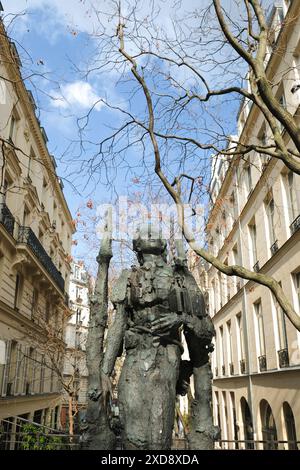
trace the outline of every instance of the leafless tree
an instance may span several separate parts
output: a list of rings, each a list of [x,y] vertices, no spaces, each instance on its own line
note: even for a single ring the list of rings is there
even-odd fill
[[[144,170],[148,182],[154,172],[177,207],[179,224],[183,234],[190,247],[197,255],[227,276],[236,276],[263,285],[270,289],[292,324],[300,331],[300,318],[278,282],[272,276],[251,270],[242,265],[227,265],[198,242],[185,216],[185,202],[193,203],[202,198],[203,203],[207,203],[209,190],[207,179],[212,154],[227,161],[230,170],[234,169],[243,159],[251,164],[254,153],[262,155],[266,160],[281,160],[287,168],[295,174],[300,175],[300,135],[296,109],[291,111],[278,99],[277,92],[280,82],[288,76],[292,66],[288,66],[276,83],[271,82],[266,65],[272,52],[279,56],[284,52],[287,31],[295,25],[300,10],[292,5],[280,27],[284,26],[277,36],[278,25],[268,22],[263,4],[256,0],[230,1],[231,8],[224,9],[220,0],[213,0],[202,10],[196,9],[183,16],[181,1],[173,4],[174,18],[170,26],[171,32],[166,32],[159,21],[160,10],[159,2],[152,2],[150,10],[143,14],[138,3],[127,2],[125,7],[116,2],[114,17],[118,19],[116,33],[110,35],[104,31],[97,35],[99,53],[85,76],[114,69],[119,75],[119,82],[127,92],[127,106],[117,105],[101,98],[104,104],[125,118],[107,137],[97,142],[97,151],[90,160],[90,172],[105,172],[109,165],[115,166],[124,162],[129,149],[135,146],[141,153],[139,164]],[[248,138],[242,131],[238,137],[232,137],[233,129],[226,121],[226,109],[233,110],[236,100],[242,107],[249,106],[263,114],[268,134],[267,142]],[[81,146],[85,145],[85,132],[92,110],[78,121]],[[193,188],[187,192],[187,183]]]

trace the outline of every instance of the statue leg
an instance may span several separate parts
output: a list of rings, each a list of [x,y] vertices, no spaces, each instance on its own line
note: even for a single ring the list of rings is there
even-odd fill
[[[140,450],[147,449],[147,444],[149,437],[149,421],[150,413],[149,398],[150,394],[149,385],[144,379],[137,356],[133,353],[126,357],[121,374],[118,387],[118,392],[120,419],[122,430],[122,443],[125,450]]]
[[[210,450],[214,448],[214,442],[218,434],[218,429],[213,425],[212,404],[212,377],[211,368],[208,357],[207,351],[203,351],[202,360],[197,366],[193,368],[194,385],[195,393],[195,398],[192,403],[191,408],[191,429],[188,437],[189,445],[189,449],[194,450]]]
[[[176,384],[179,376],[180,352],[178,346],[170,344],[166,346],[159,346],[157,356],[155,369],[151,374],[150,379],[152,382],[152,399],[150,429],[151,431],[148,450],[166,450],[171,449],[173,428],[174,428],[176,396]]]
[[[171,445],[175,411],[176,385],[179,370],[180,356],[179,347],[172,345],[154,347],[150,350],[141,352],[132,352],[126,358],[122,371],[118,388],[121,425],[123,429],[122,437],[124,448],[134,450],[165,450],[170,449]]]

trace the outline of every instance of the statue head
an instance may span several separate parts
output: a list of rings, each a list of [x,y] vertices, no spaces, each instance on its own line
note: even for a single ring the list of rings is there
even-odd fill
[[[137,230],[136,235],[133,241],[133,249],[136,253],[140,263],[143,264],[143,255],[151,254],[158,256],[162,256],[164,260],[166,260],[167,242],[162,237],[159,228],[155,227],[151,223],[140,226]]]

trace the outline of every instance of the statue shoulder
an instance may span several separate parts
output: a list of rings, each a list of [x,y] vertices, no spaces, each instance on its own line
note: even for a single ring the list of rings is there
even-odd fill
[[[131,273],[128,269],[122,271],[120,276],[115,283],[112,289],[112,291],[111,300],[113,304],[122,303],[124,302],[127,297],[127,289],[129,285],[129,281]]]

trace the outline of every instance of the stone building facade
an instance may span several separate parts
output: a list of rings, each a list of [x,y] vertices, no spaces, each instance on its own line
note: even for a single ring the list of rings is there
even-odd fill
[[[300,440],[300,334],[285,316],[270,291],[262,286],[233,277],[226,277],[211,266],[207,266],[204,283],[208,291],[210,314],[216,329],[215,350],[212,356],[213,380],[213,402],[215,422],[221,427],[223,441],[244,440],[266,441],[254,444],[259,449],[276,448],[292,449],[296,447],[295,440]],[[255,271],[271,275],[280,282],[289,300],[300,315],[300,177],[288,171],[281,161],[273,159],[269,160],[253,151],[249,158],[228,163],[219,159],[214,166],[211,189],[213,202],[209,217],[209,234],[208,243],[210,250],[226,264],[239,264]],[[268,52],[266,59],[267,74],[274,85],[278,100],[300,120],[300,17],[299,2],[283,2],[278,6],[274,7],[270,19],[274,26],[274,48]],[[238,136],[248,142],[268,142],[270,134],[263,117],[257,108],[242,102],[238,117]],[[253,444],[223,442],[223,448],[252,448]],[[289,140],[283,129],[283,139]],[[291,441],[282,444],[276,441]]]
[[[86,409],[87,403],[88,371],[86,364],[86,343],[88,330],[89,316],[89,277],[84,267],[83,263],[72,262],[71,267],[71,273],[69,291],[70,304],[72,315],[69,317],[65,333],[65,341],[67,346],[67,350],[64,363],[64,379],[66,383],[72,383],[72,388],[74,392],[74,397],[72,405],[76,420],[82,410]],[[68,420],[68,409],[69,405],[68,398],[66,395],[64,405],[62,411],[62,424],[66,429]]]
[[[49,347],[56,341],[57,350],[63,347],[65,319],[69,311],[66,295],[69,283],[71,242],[74,229],[72,218],[63,193],[63,182],[57,177],[55,158],[48,153],[46,133],[36,116],[33,95],[26,88],[21,76],[21,64],[15,44],[8,37],[0,21],[0,87],[1,91],[0,110],[0,295],[0,412],[1,430],[8,438],[15,435],[17,416],[56,427],[59,423],[61,400],[61,384],[53,366],[53,352]],[[5,446],[14,449],[14,438]]]

